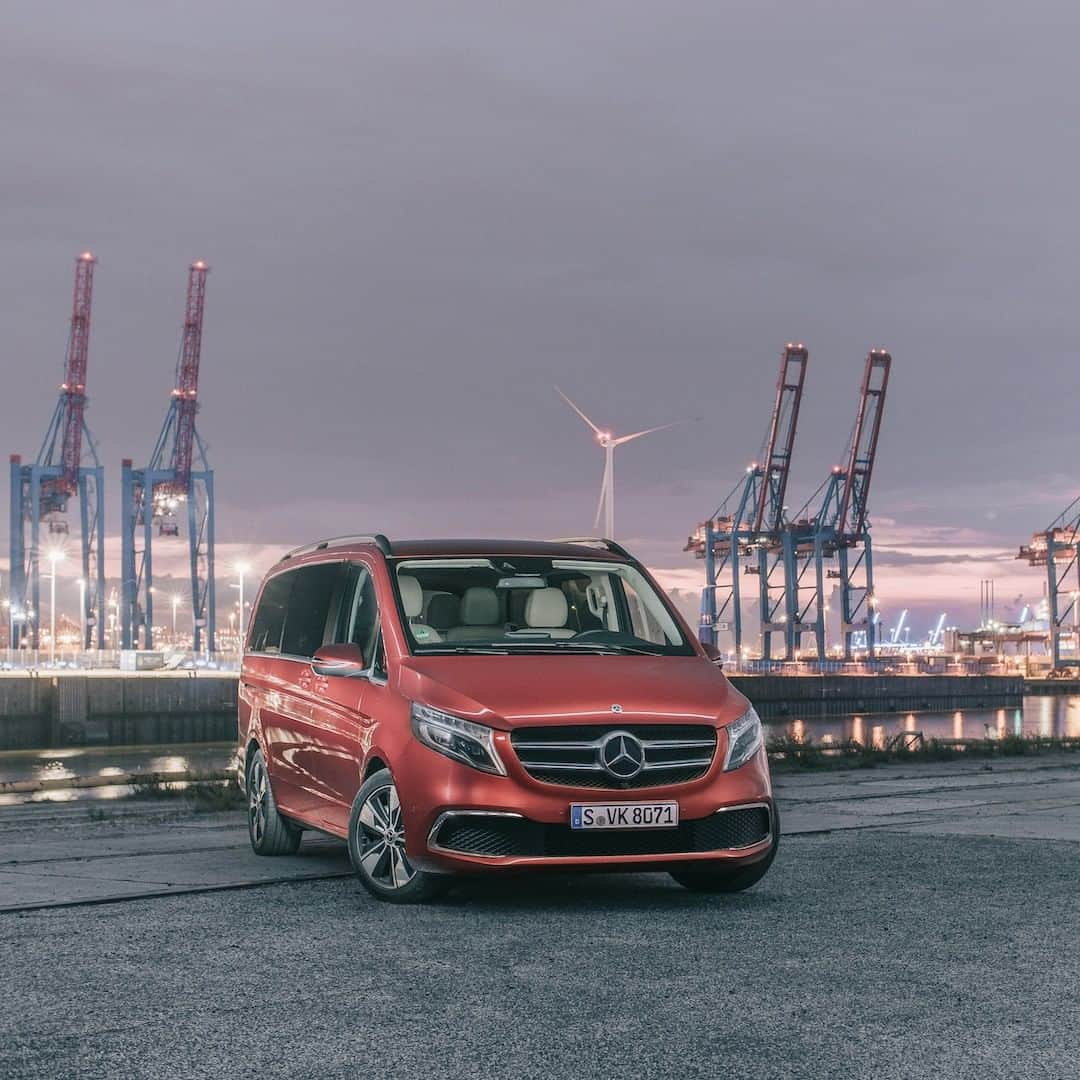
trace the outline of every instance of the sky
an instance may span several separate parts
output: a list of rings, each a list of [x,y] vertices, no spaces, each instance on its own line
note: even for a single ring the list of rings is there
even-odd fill
[[[591,532],[603,461],[587,430],[554,393],[557,383],[599,423],[620,432],[686,420],[617,451],[617,534],[673,587],[697,592],[702,568],[681,550],[692,527],[713,512],[762,445],[783,343],[804,340],[811,353],[788,501],[798,507],[845,454],[866,350],[884,344],[895,358],[871,503],[879,594],[887,619],[902,607],[965,624],[977,616],[980,578],[995,578],[1000,618],[1041,595],[1042,575],[1013,556],[1080,491],[1075,465],[1077,178],[1075,47],[1080,10],[1073,2],[774,3],[468,0],[402,4],[98,0],[82,6],[9,0],[0,16],[0,273],[4,334],[0,429],[8,450],[31,458],[42,440],[62,370],[74,256],[88,247],[98,256],[90,350],[88,419],[109,473],[110,562],[118,556],[119,459],[147,460],[165,412],[178,345],[187,264],[209,261],[199,424],[217,474],[219,557],[267,565],[279,550],[320,536],[367,530],[394,535],[550,536]]]

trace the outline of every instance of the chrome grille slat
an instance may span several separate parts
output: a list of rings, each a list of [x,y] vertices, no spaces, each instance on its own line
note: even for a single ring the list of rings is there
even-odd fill
[[[624,790],[690,782],[706,773],[714,760],[717,743],[716,730],[705,725],[671,725],[618,723],[546,728],[527,728],[511,733],[511,743],[524,769],[537,781],[556,785]],[[620,780],[605,769],[600,759],[601,748],[607,736],[616,731],[627,731],[640,741],[644,755],[641,771],[631,779]]]
[[[688,768],[696,766],[703,767],[707,767],[712,760],[711,756],[706,758],[686,759],[653,763],[646,761],[642,768],[645,770],[658,770]]]
[[[529,749],[556,750],[579,750],[587,748],[599,748],[599,743],[577,741],[569,742],[520,742],[514,741],[515,750]]]
[[[715,739],[710,740],[681,740],[677,741],[649,740],[643,740],[642,744],[645,749],[665,749],[669,750],[678,749],[690,749],[701,747],[715,748]]]
[[[527,763],[523,763],[527,769],[534,768],[546,770],[585,770],[603,772],[603,767],[599,763],[563,762],[531,762]]]

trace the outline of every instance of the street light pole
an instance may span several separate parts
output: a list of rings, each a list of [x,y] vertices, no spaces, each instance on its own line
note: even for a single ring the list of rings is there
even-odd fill
[[[81,577],[78,579],[79,595],[80,628],[79,651],[86,650],[86,580]]]
[[[241,562],[236,564],[235,568],[239,578],[239,607],[238,630],[238,652],[242,651],[246,633],[246,628],[244,594],[245,575],[251,570],[248,564]]]
[[[173,593],[172,600],[172,629],[173,645],[175,646],[177,638],[177,612],[180,599],[179,595]]]
[[[63,551],[53,550],[48,553],[48,560],[50,564],[50,664],[55,664],[56,646],[56,564],[64,559]]]

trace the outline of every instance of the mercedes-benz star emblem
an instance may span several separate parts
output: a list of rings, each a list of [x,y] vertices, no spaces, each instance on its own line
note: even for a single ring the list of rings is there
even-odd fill
[[[623,708],[621,704],[612,704],[610,708],[612,713],[623,713]]]
[[[606,736],[600,747],[600,761],[607,772],[617,779],[628,780],[638,775],[644,766],[644,749],[640,741],[633,735],[625,731],[615,731]]]

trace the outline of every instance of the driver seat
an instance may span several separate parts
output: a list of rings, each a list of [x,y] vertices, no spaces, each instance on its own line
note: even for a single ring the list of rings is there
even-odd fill
[[[567,599],[562,590],[553,586],[534,590],[529,593],[525,608],[525,622],[529,628],[546,631],[551,638],[556,639],[570,638],[576,636],[576,631],[566,626],[569,610]]]

